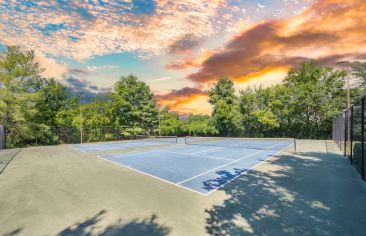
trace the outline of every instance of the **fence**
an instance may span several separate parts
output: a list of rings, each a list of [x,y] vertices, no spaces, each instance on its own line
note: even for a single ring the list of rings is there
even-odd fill
[[[6,147],[6,134],[5,127],[2,125],[0,125],[0,150],[5,149]]]
[[[55,135],[57,143],[71,143],[90,142],[95,142],[108,141],[121,140],[130,139],[133,137],[124,134],[122,129],[117,129],[109,127],[103,127],[83,128],[82,135],[82,139],[79,127],[66,127],[60,126],[62,127],[53,127],[51,128],[53,135]]]
[[[121,140],[134,139],[135,136],[125,133],[123,129],[118,129],[111,127],[84,127],[81,134],[79,127],[65,126],[54,126],[49,128],[49,130],[41,132],[36,132],[38,136],[30,139],[28,138],[16,143],[12,140],[11,134],[6,140],[6,135],[4,127],[0,125],[0,150],[5,149],[5,145],[10,148],[19,147],[23,147],[41,145],[66,144],[94,142],[113,141]]]
[[[351,107],[346,110],[339,116],[333,120],[333,124],[332,137],[344,155],[348,158],[350,162],[355,168],[363,179],[366,180],[366,170],[365,137],[365,96]]]

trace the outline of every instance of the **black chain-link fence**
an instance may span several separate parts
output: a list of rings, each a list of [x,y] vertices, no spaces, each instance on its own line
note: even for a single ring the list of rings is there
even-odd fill
[[[353,106],[344,111],[340,116],[333,120],[333,130],[332,135],[333,139],[343,153],[349,160],[364,180],[366,179],[366,165],[365,142],[365,96],[360,101],[356,102]]]
[[[110,127],[84,127],[81,132],[80,127],[68,126],[57,126],[51,127],[45,132],[40,132],[38,136],[34,138],[26,140],[18,144],[14,144],[14,143],[11,137],[6,137],[5,129],[0,126],[0,149],[5,149],[5,144],[7,148],[22,147],[42,145],[68,144],[81,143],[95,142],[114,141],[123,140],[136,139],[136,135],[133,135],[129,132],[123,129],[118,129]]]
[[[0,125],[0,150],[5,149],[6,147],[6,134],[5,127],[2,125]]]
[[[80,128],[76,127],[65,127],[61,126],[59,127],[52,127],[51,129],[56,138],[56,143],[68,143],[95,142],[110,141],[130,139],[134,138],[129,135],[124,134],[123,129],[118,129],[107,127],[85,128],[82,129],[81,133]]]

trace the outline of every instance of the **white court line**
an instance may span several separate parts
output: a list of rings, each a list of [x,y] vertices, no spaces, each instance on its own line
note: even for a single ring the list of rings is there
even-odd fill
[[[71,148],[75,149],[84,153],[87,153],[87,151],[82,150],[76,147],[71,145]]]
[[[144,153],[157,152],[161,152],[165,150],[176,149],[178,148],[176,147],[158,147],[158,149],[148,150],[139,150],[122,153],[107,154],[102,156],[109,157],[113,157],[113,156],[117,157],[126,156],[131,155],[129,156],[134,156],[138,154]]]
[[[101,156],[95,156],[98,158],[113,164],[132,170],[151,177],[165,182],[173,185],[199,194],[203,196],[207,196],[213,192],[219,189],[228,183],[232,182],[235,179],[246,173],[267,160],[275,156],[282,151],[290,146],[294,144],[290,144],[279,151],[270,157],[255,165],[249,169],[237,176],[221,185],[215,189],[212,190],[207,193],[202,193],[193,189],[181,185],[179,184],[183,182],[177,183],[175,183],[147,173],[133,168],[128,166],[126,166],[108,159],[104,158]],[[252,155],[246,156],[238,160],[236,160],[230,163],[235,163],[235,162],[246,158],[255,154],[250,154]],[[286,141],[269,147],[267,149],[281,144],[286,142]],[[265,149],[263,150],[256,152],[258,153],[267,150]],[[171,149],[177,149],[177,147],[173,148],[168,148]],[[150,150],[152,151],[151,152],[155,151],[159,151],[157,150]],[[150,151],[146,151],[149,152],[150,152]],[[225,166],[228,164],[224,165]]]
[[[289,145],[277,152],[271,156],[267,158],[259,163],[253,166],[247,170],[241,173],[237,176],[233,178],[219,186],[217,188],[210,191],[203,195],[207,196],[215,191],[219,189],[225,185],[231,182],[241,176],[245,174],[249,171],[260,165],[264,162],[274,157],[281,152],[287,148],[293,145],[294,144],[289,144]]]
[[[161,178],[147,173],[133,168],[128,166],[126,166],[104,158],[100,156],[97,156],[97,158],[101,159],[110,163],[123,167],[137,172],[148,176],[165,182],[173,185],[184,189],[187,190],[191,191],[195,193],[197,193],[201,195],[206,196],[205,194],[195,190],[182,186],[170,181]]]
[[[220,166],[216,167],[204,172],[187,179],[176,184],[181,184],[185,182],[189,181],[203,175],[218,169],[226,166],[237,162],[245,159],[257,154],[265,151],[271,148],[286,142],[281,142],[281,143],[273,145],[267,148],[256,152],[245,156],[241,158],[230,162]]]
[[[114,142],[108,143],[110,142],[96,143],[92,143],[74,144],[77,145],[87,147],[89,146],[90,147],[85,150],[80,149],[77,147],[72,146],[80,151],[85,152],[105,151],[116,150],[120,150],[115,147],[121,148],[124,148],[124,150],[128,149],[132,149],[144,147],[149,147],[153,146],[158,147],[168,144],[156,145],[153,144],[149,145],[135,145],[135,143],[145,144],[140,141],[135,141],[127,140],[125,141]],[[112,146],[112,148],[100,148],[98,149],[92,147],[98,146],[97,147],[101,146],[102,147],[107,145],[108,146]],[[133,153],[135,152],[130,152]]]
[[[214,151],[219,149],[223,149],[225,147],[217,147],[219,148],[215,148],[201,151],[192,153],[189,153],[189,155],[193,155],[201,153]]]
[[[203,157],[212,159],[217,160],[227,160],[232,161],[236,159],[222,158],[217,157],[217,158],[211,156],[201,155],[193,155],[185,153],[183,153],[168,151],[163,150],[160,152],[168,153],[177,154],[186,156],[191,157]]]

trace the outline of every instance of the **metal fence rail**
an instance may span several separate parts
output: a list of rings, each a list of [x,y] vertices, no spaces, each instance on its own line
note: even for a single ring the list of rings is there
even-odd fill
[[[349,159],[350,163],[354,166],[357,171],[364,180],[366,179],[366,171],[365,138],[365,96],[351,107],[346,110],[339,116],[333,120],[332,137],[334,141],[338,146],[345,156]]]

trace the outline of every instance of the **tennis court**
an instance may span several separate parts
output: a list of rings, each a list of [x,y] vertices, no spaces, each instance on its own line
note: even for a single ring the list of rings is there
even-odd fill
[[[98,156],[102,159],[121,166],[150,176],[169,183],[203,195],[207,195],[218,189],[239,176],[285,149],[294,144],[294,139],[255,139],[227,138],[215,137],[211,138],[205,137],[186,137],[183,143],[177,142],[176,138],[169,138],[159,139],[154,137],[138,141],[132,141],[112,143],[77,145],[75,147],[83,151],[107,150],[119,148],[128,148],[134,145],[143,146],[154,145],[164,143],[171,143],[171,145],[151,150],[117,153]]]
[[[96,143],[90,143],[84,144],[74,145],[74,147],[81,151],[86,152],[105,151],[110,150],[125,149],[129,149],[141,147],[141,148],[151,146],[153,146],[171,144],[177,143],[177,137],[173,136],[151,136],[147,137],[142,135],[138,135],[135,140],[116,141],[112,142]]]

